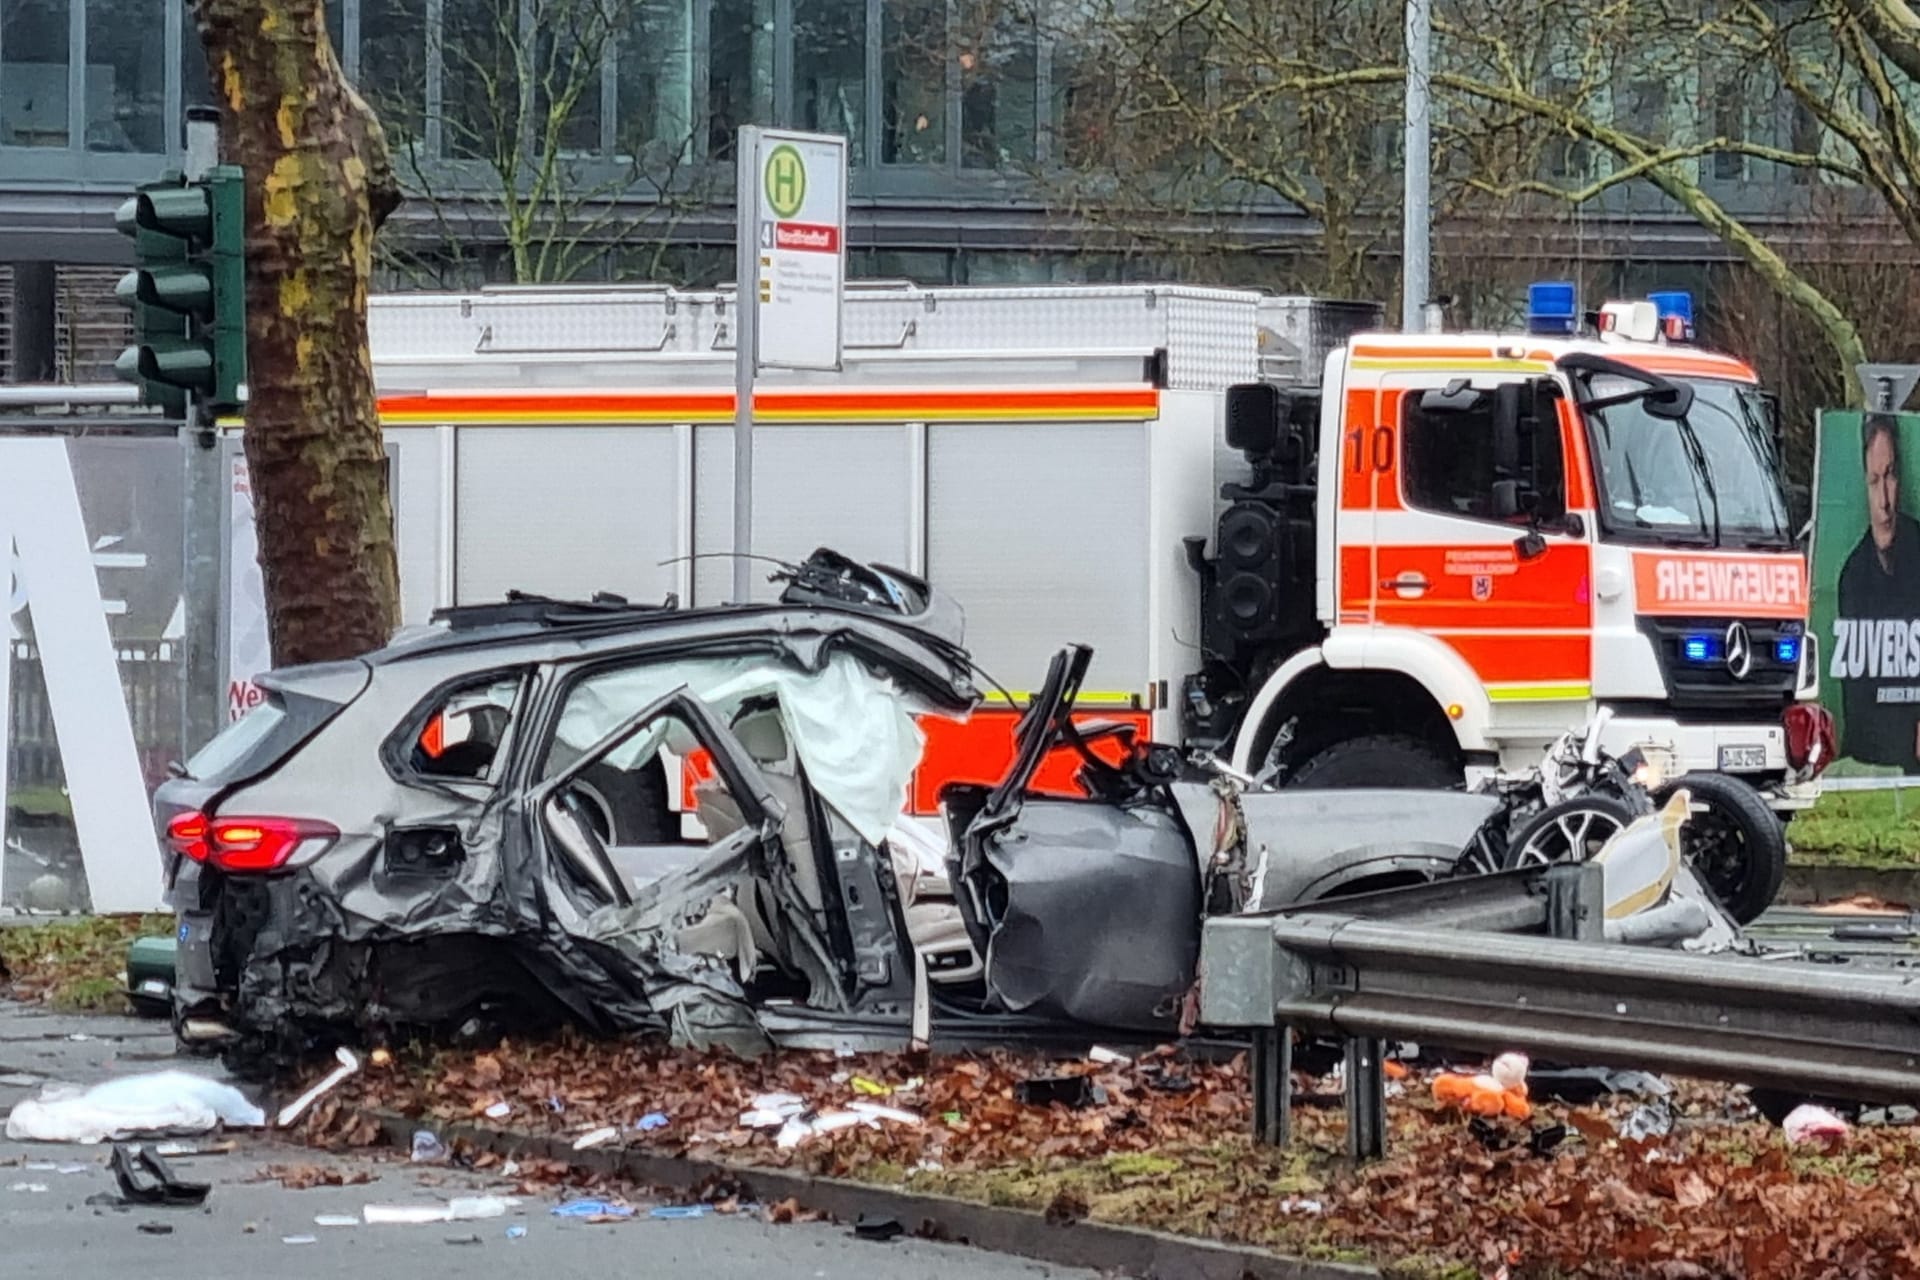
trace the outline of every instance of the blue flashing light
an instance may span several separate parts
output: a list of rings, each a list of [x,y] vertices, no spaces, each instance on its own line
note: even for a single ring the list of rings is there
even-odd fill
[[[1784,665],[1792,665],[1798,662],[1800,654],[1800,641],[1798,636],[1784,636],[1776,639],[1774,648],[1776,661]]]
[[[1578,314],[1577,291],[1574,282],[1535,282],[1528,287],[1528,332],[1542,335],[1571,335],[1576,331]]]
[[[1678,317],[1690,326],[1694,319],[1693,300],[1689,291],[1658,291],[1649,294],[1649,300],[1655,305],[1659,318]]]
[[[1707,635],[1689,635],[1683,641],[1682,648],[1683,654],[1687,661],[1694,663],[1708,663],[1719,660],[1720,655],[1720,642],[1718,637]]]

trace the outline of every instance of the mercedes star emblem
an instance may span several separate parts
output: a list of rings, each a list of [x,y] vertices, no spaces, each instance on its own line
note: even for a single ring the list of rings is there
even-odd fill
[[[1725,634],[1725,659],[1728,670],[1735,679],[1744,680],[1750,672],[1753,659],[1750,635],[1743,623],[1735,621],[1728,628]]]

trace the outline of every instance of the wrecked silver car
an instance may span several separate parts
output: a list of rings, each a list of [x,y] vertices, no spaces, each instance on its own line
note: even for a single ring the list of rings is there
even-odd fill
[[[602,1034],[659,1033],[693,1046],[897,1048],[909,1041],[988,1042],[1069,1032],[1172,1032],[1187,1020],[1204,915],[1427,879],[1448,872],[1498,801],[1464,794],[1347,791],[1246,794],[1223,765],[1129,739],[1117,765],[1088,744],[1115,731],[1075,726],[1071,711],[1091,651],[1063,649],[1019,726],[1016,762],[998,787],[950,786],[944,799],[952,849],[916,849],[898,817],[923,745],[918,716],[964,717],[978,704],[958,608],[917,578],[821,552],[791,571],[779,605],[693,610],[524,598],[445,611],[435,626],[354,661],[280,671],[262,681],[267,702],[205,747],[155,798],[179,929],[174,1026],[185,1044],[225,1050],[236,1070],[413,1030],[579,1024]],[[1027,786],[1044,758],[1065,749],[1082,756],[1080,798],[1031,794]]]

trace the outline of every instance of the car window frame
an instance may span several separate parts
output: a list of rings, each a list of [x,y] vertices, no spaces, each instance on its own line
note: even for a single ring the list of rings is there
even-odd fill
[[[380,752],[383,764],[395,781],[465,798],[483,799],[510,784],[511,766],[522,731],[522,717],[532,713],[531,687],[540,667],[537,663],[525,662],[453,676],[432,687],[410,710],[382,742]],[[499,745],[482,778],[464,778],[424,772],[412,764],[412,748],[434,715],[438,713],[452,695],[463,689],[504,683],[511,679],[515,684],[515,693],[507,708],[507,724]]]

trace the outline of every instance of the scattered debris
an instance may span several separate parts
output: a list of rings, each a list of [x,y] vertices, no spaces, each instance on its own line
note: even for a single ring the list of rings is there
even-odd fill
[[[700,1218],[715,1212],[715,1206],[708,1204],[691,1204],[672,1206],[658,1206],[650,1210],[649,1214],[651,1218],[667,1220]]]
[[[603,1145],[619,1137],[619,1130],[612,1126],[604,1126],[581,1135],[573,1144],[573,1150],[584,1150]]]
[[[458,1197],[443,1205],[365,1205],[361,1216],[367,1225],[419,1225],[441,1222],[479,1220],[501,1217],[520,1202],[516,1199],[494,1196]]]
[[[319,1214],[313,1219],[316,1226],[331,1228],[344,1227],[355,1227],[360,1225],[360,1219],[356,1216],[349,1214]]]
[[[851,1077],[849,1082],[854,1092],[869,1097],[880,1097],[889,1096],[892,1090],[889,1086],[862,1076],[855,1075]]]
[[[503,1100],[486,1107],[483,1113],[487,1118],[498,1120],[503,1119],[510,1115],[512,1110],[511,1104]]]
[[[12,1072],[0,1075],[0,1087],[13,1087],[30,1088],[43,1082],[44,1077],[24,1072]]]
[[[283,1245],[297,1246],[306,1245],[312,1245],[317,1243],[317,1237],[309,1234],[282,1236]]]
[[[391,1052],[383,1047],[374,1049],[370,1055],[371,1065],[380,1068],[385,1068],[391,1065],[393,1061]]]
[[[212,1184],[187,1182],[178,1178],[169,1165],[151,1148],[115,1144],[109,1163],[123,1198],[129,1204],[180,1206],[197,1206],[205,1202]]]
[[[575,1199],[553,1207],[550,1211],[552,1216],[577,1219],[598,1220],[621,1219],[631,1217],[635,1212],[634,1208],[622,1202],[591,1199]]]
[[[1859,1113],[1856,1123],[1862,1127],[1900,1127],[1912,1125],[1920,1120],[1920,1110],[1908,1105],[1895,1105],[1886,1107],[1864,1109]]]
[[[137,1228],[140,1233],[151,1235],[171,1235],[174,1229],[171,1224],[149,1221],[140,1223]]]
[[[1124,1065],[1131,1064],[1133,1059],[1129,1056],[1101,1046],[1090,1047],[1087,1057],[1090,1062],[1103,1065]]]
[[[190,1158],[228,1154],[237,1150],[237,1143],[231,1141],[214,1144],[198,1144],[172,1141],[159,1143],[154,1148],[159,1155],[169,1158]]]
[[[8,1191],[18,1193],[45,1193],[49,1191],[49,1185],[44,1183],[19,1182],[9,1185]]]
[[[668,1126],[670,1122],[669,1117],[663,1112],[652,1112],[641,1117],[633,1127],[640,1132],[650,1132]]]
[[[436,1134],[426,1130],[418,1130],[412,1136],[410,1158],[412,1163],[438,1163],[446,1161],[450,1154],[449,1150]]]
[[[1821,1145],[1831,1150],[1843,1144],[1849,1133],[1849,1127],[1844,1119],[1826,1108],[1805,1104],[1796,1108],[1786,1116],[1782,1123],[1782,1131],[1790,1145]]]
[[[1586,1106],[1605,1096],[1621,1095],[1657,1098],[1671,1096],[1672,1085],[1660,1077],[1638,1070],[1617,1070],[1600,1067],[1530,1069],[1528,1076],[1529,1096],[1559,1101],[1578,1106]]]
[[[142,1134],[209,1131],[220,1125],[257,1128],[265,1125],[265,1114],[234,1087],[189,1072],[172,1070],[118,1078],[82,1091],[74,1085],[47,1085],[38,1098],[17,1102],[7,1118],[5,1133],[7,1139],[91,1145]]]
[[[463,1236],[450,1236],[444,1238],[444,1243],[450,1245],[481,1245],[482,1241],[478,1234],[471,1233]]]
[[[1503,1116],[1524,1121],[1531,1117],[1527,1083],[1528,1061],[1523,1054],[1507,1053],[1496,1058],[1487,1073],[1474,1075],[1444,1072],[1436,1076],[1431,1087],[1434,1102],[1442,1108],[1456,1108],[1481,1117]]]
[[[317,1100],[360,1069],[360,1062],[357,1056],[345,1047],[338,1047],[335,1055],[338,1066],[306,1092],[282,1108],[277,1117],[277,1126],[283,1128],[289,1126]]]
[[[1621,1138],[1630,1142],[1645,1142],[1667,1136],[1672,1130],[1674,1118],[1670,1106],[1662,1104],[1643,1104],[1634,1108],[1619,1124],[1617,1131]]]
[[[905,1230],[901,1223],[893,1217],[883,1217],[862,1213],[857,1218],[853,1228],[854,1236],[861,1239],[879,1242],[889,1242],[903,1235]]]
[[[525,1238],[527,1234],[527,1227],[516,1224],[508,1226],[505,1233],[507,1239],[514,1240]]]
[[[1057,1103],[1073,1109],[1077,1109],[1106,1104],[1107,1092],[1084,1076],[1048,1076],[1030,1078],[1020,1082],[1016,1089],[1016,1099],[1023,1104],[1035,1106],[1049,1106]]]
[[[500,1167],[499,1172],[502,1177],[511,1179],[519,1175],[521,1167],[518,1161],[513,1159],[509,1159]]]

